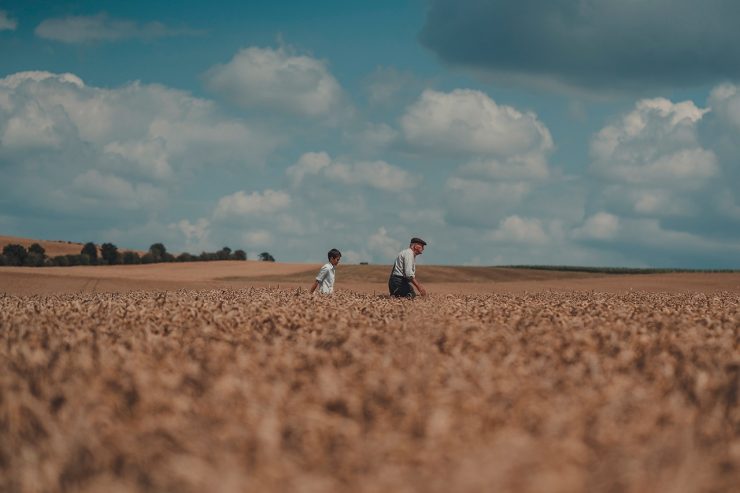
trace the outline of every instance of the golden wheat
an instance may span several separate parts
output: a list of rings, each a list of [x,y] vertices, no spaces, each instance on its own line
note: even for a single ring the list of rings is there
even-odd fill
[[[273,491],[445,492],[450,491],[730,491],[740,483],[740,298],[737,294],[559,293],[438,296],[410,301],[347,293],[315,298],[303,291],[252,289],[0,298],[0,490],[5,492],[126,491],[218,492]]]

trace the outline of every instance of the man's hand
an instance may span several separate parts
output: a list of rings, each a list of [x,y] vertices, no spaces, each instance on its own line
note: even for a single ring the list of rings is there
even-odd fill
[[[426,296],[426,289],[414,278],[412,278],[411,282],[421,296]]]

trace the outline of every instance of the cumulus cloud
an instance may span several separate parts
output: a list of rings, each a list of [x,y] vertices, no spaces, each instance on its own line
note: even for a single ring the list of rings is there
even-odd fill
[[[381,227],[368,238],[366,244],[370,252],[374,253],[387,260],[393,259],[401,249],[402,243],[394,238],[390,237],[385,227]]]
[[[71,44],[77,44],[95,42],[111,42],[129,39],[152,40],[158,38],[200,34],[196,30],[185,28],[171,28],[159,22],[139,23],[131,20],[110,18],[105,12],[91,16],[71,16],[47,19],[41,22],[35,29],[35,34],[39,37],[50,40]]]
[[[487,234],[486,239],[496,242],[509,243],[536,244],[544,244],[548,242],[549,237],[544,228],[542,221],[536,218],[524,218],[517,215],[512,215],[502,220],[497,229]]]
[[[723,121],[731,126],[735,130],[740,130],[740,88],[732,84],[722,84],[712,89],[709,99],[709,104],[714,114]]]
[[[304,55],[292,55],[283,48],[277,49],[251,47],[239,51],[228,64],[217,65],[208,70],[204,76],[206,87],[211,91],[244,108],[266,108],[309,117],[316,117],[329,115],[339,109],[343,97],[341,86],[329,71],[326,62]]]
[[[51,192],[52,196],[58,198],[60,202],[65,202],[65,208],[70,211],[81,211],[88,207],[100,208],[104,203],[107,209],[114,208],[120,211],[140,211],[160,206],[167,201],[167,191],[150,183],[135,183],[113,174],[103,173],[96,170],[89,170],[73,178],[69,187]]]
[[[418,183],[418,179],[406,171],[383,161],[364,161],[349,163],[334,160],[325,152],[310,152],[302,155],[297,162],[286,170],[286,174],[291,181],[293,187],[299,187],[304,179],[310,176],[319,176],[323,179],[349,186],[365,186],[376,189],[391,192],[400,192],[414,188]]]
[[[442,153],[481,154],[499,156],[509,156],[533,152],[545,152],[552,149],[553,143],[549,131],[532,113],[523,113],[512,107],[499,105],[483,92],[471,90],[458,89],[448,93],[429,90],[424,91],[419,99],[409,107],[401,119],[401,126],[408,142],[416,147]]]
[[[224,115],[214,103],[168,87],[135,82],[116,88],[107,89],[86,85],[78,76],[37,71],[16,73],[0,79],[0,167],[3,177],[0,181],[0,208],[7,210],[12,207],[20,221],[28,225],[46,221],[45,217],[65,218],[85,215],[87,231],[114,224],[121,230],[131,229],[131,225],[155,222],[180,241],[184,238],[195,244],[206,244],[176,228],[168,228],[170,211],[197,208],[196,199],[185,194],[207,171],[212,184],[222,175],[260,166],[275,147],[275,140],[244,121]]]
[[[450,224],[471,226],[475,227],[495,225],[506,214],[518,209],[532,190],[532,184],[523,181],[509,182],[510,181],[492,182],[476,179],[470,179],[453,176],[446,181],[443,192],[446,222]]]
[[[719,173],[715,154],[710,150],[705,149],[699,144],[696,126],[708,110],[698,108],[690,101],[675,103],[663,98],[640,100],[633,110],[614,123],[603,128],[591,142],[592,170],[608,178],[638,185],[653,184],[670,184],[687,188],[694,188]]]
[[[246,232],[242,236],[244,243],[250,248],[259,248],[268,246],[274,241],[274,237],[269,231],[260,229]]]
[[[290,195],[283,191],[276,191],[268,189],[261,192],[257,191],[248,194],[243,191],[239,191],[233,194],[223,197],[219,200],[214,213],[214,217],[221,218],[230,216],[257,215],[271,214],[275,212],[283,210],[289,207],[291,203]]]
[[[377,124],[368,122],[361,129],[346,131],[344,135],[346,139],[355,150],[365,153],[374,153],[381,152],[391,146],[398,138],[398,131],[389,125],[384,123]]]
[[[7,30],[15,30],[17,27],[17,21],[9,16],[7,12],[0,10],[0,31]]]
[[[609,240],[615,238],[618,232],[620,223],[618,217],[612,214],[604,212],[599,212],[587,218],[581,226],[574,229],[573,233],[576,238],[603,240]]]
[[[170,227],[175,229],[185,236],[187,244],[201,244],[207,241],[210,233],[210,221],[206,218],[200,218],[193,223],[186,219],[183,219],[175,223],[170,224]]]
[[[109,166],[150,177],[167,178],[174,168],[190,167],[217,162],[244,162],[244,155],[251,158],[244,164],[259,165],[275,145],[275,140],[253,130],[245,122],[222,115],[211,101],[195,98],[185,92],[158,85],[145,85],[137,82],[115,89],[104,89],[87,86],[74,74],[54,74],[46,72],[22,72],[0,79],[0,141],[3,145],[0,155],[6,151],[57,149],[60,145],[75,146],[94,152],[95,165],[99,167]]]
[[[622,90],[661,86],[687,86],[740,77],[740,32],[735,25],[740,13],[740,4],[732,0],[653,0],[649,1],[581,0],[493,0],[484,2],[475,0],[432,0],[420,38],[422,43],[447,63],[469,69],[475,73],[509,82],[564,89],[573,88],[596,90],[615,88]]]

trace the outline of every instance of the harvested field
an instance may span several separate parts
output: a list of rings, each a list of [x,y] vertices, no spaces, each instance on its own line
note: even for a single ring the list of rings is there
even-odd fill
[[[740,297],[739,293],[559,292],[438,295],[412,301],[345,292],[328,298],[309,296],[305,290],[227,289],[217,290],[0,297],[0,491],[183,491],[300,491],[420,492],[531,491],[732,491],[740,482]]]
[[[0,267],[0,294],[25,295],[91,292],[106,292],[155,291],[185,289],[239,289],[255,287],[309,288],[321,264],[312,264],[248,261],[209,262],[99,266],[53,267]],[[490,267],[430,266],[417,266],[417,276],[432,294],[521,293],[551,291],[574,291],[628,292],[634,290],[661,292],[702,292],[725,291],[740,293],[740,273],[683,273],[624,275]],[[370,293],[386,293],[390,267],[378,265],[340,265],[337,269],[337,290]]]

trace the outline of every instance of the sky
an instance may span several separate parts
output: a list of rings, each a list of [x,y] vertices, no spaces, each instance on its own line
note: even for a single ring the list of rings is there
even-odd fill
[[[215,251],[225,246],[246,251],[250,259],[267,250],[279,261],[320,263],[332,247],[343,251],[343,263],[390,263],[414,235],[429,242],[420,263],[464,265],[561,265],[689,268],[740,268],[740,35],[740,3],[734,0],[541,0],[205,1],[0,1],[0,234],[51,240],[111,242],[122,248],[144,249],[159,241],[172,252]]]

